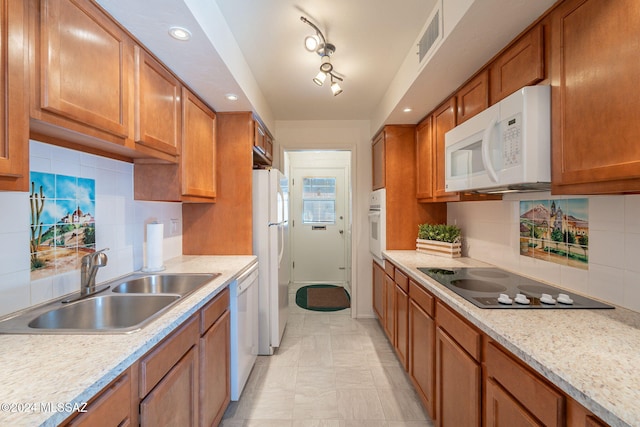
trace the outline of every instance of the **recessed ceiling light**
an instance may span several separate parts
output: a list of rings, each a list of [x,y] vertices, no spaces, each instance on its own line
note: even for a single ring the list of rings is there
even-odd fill
[[[169,35],[175,39],[182,41],[186,41],[190,39],[191,35],[190,31],[185,28],[181,27],[171,27],[169,30]]]
[[[403,112],[407,113],[412,111],[412,108],[408,107],[406,108],[405,109],[404,107]]]
[[[238,100],[238,96],[234,94],[228,94],[226,95],[226,99],[227,99],[231,101],[236,101]]]

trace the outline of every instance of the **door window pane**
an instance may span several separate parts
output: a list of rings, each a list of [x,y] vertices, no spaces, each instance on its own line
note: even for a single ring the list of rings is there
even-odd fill
[[[304,177],[303,182],[303,223],[325,223],[335,224],[336,210],[336,177]]]

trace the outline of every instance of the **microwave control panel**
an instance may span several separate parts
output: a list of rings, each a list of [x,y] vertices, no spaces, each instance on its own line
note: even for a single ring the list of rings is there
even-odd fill
[[[502,146],[502,157],[504,169],[521,164],[522,152],[522,115],[519,113],[501,122]]]

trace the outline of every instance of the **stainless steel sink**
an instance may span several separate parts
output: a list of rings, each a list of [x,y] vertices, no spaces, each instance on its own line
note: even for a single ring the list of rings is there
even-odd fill
[[[144,294],[173,294],[186,295],[196,290],[217,276],[216,274],[154,274],[140,277],[133,277],[113,287],[112,292],[117,293]]]
[[[179,295],[106,295],[86,299],[43,313],[28,323],[29,328],[78,331],[79,330],[107,331],[116,329],[125,330],[137,329],[161,313],[165,309],[179,299]]]
[[[212,274],[154,274],[135,273],[104,283],[100,287],[108,287],[106,291],[88,296],[65,305],[62,300],[69,300],[68,296],[45,304],[27,309],[9,316],[0,322],[0,334],[83,334],[106,333],[130,333],[142,328],[181,300],[185,296],[195,291],[217,277],[220,273]]]

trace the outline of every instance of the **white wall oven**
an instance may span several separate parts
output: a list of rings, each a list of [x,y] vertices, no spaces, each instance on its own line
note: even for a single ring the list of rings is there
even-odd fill
[[[386,248],[386,193],[384,188],[373,191],[370,195],[368,216],[369,220],[369,239],[370,251],[377,261],[382,264],[382,253]]]

